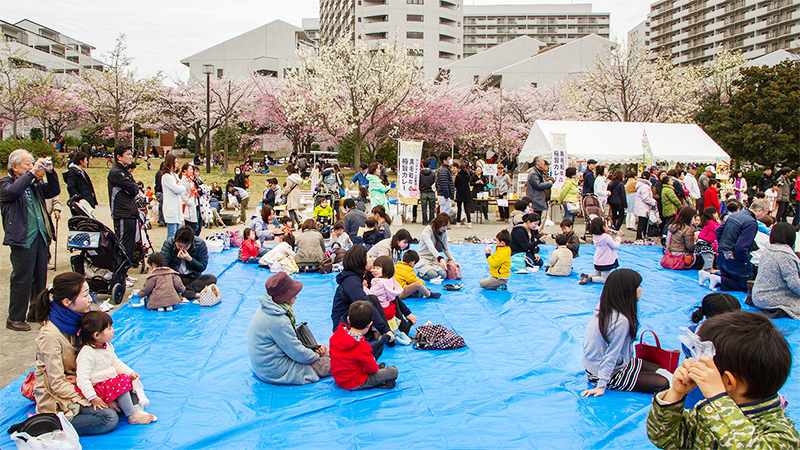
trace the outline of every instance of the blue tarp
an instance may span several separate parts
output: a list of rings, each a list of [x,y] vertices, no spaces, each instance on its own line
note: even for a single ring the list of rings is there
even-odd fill
[[[125,306],[113,314],[118,356],[141,375],[152,404],[147,410],[159,417],[157,424],[131,427],[123,417],[114,433],[80,438],[85,449],[168,448],[377,448],[653,448],[644,431],[651,395],[610,391],[600,398],[580,398],[580,392],[589,387],[581,362],[581,345],[586,325],[601,293],[602,285],[578,286],[578,272],[592,270],[592,246],[582,246],[571,277],[558,279],[544,274],[512,275],[508,291],[482,291],[477,280],[489,274],[481,245],[456,245],[450,246],[462,267],[464,291],[444,292],[440,300],[412,299],[406,302],[421,322],[443,323],[463,336],[468,347],[453,351],[427,352],[405,347],[387,348],[380,361],[396,365],[401,371],[395,390],[343,391],[329,378],[309,386],[274,386],[261,382],[252,374],[246,350],[246,332],[269,274],[259,267],[235,262],[235,251],[212,255],[209,272],[218,274],[224,302],[210,309],[187,304],[168,314]],[[709,291],[697,285],[697,272],[675,272],[659,268],[660,248],[623,246],[618,253],[621,266],[639,271],[644,277],[640,314],[641,329],[654,329],[665,348],[678,349],[678,327],[688,325],[691,311]],[[294,307],[299,321],[308,321],[317,339],[325,343],[331,334],[330,312],[336,275],[301,274],[294,276],[305,284]],[[0,391],[0,427],[4,430],[33,411],[33,404],[19,394],[22,376]],[[781,393],[789,400],[787,413],[795,421],[800,420],[800,374],[796,357],[791,376]],[[786,334],[795,355],[799,342],[797,321],[781,319],[775,322]],[[0,449],[14,448],[4,432],[0,438]],[[545,245],[543,255],[546,259],[554,247]]]

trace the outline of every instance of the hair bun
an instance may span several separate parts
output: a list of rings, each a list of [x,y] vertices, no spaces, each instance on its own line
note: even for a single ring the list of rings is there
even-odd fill
[[[691,319],[693,323],[697,323],[701,322],[705,314],[702,305],[696,307],[695,311],[693,311],[691,315]]]

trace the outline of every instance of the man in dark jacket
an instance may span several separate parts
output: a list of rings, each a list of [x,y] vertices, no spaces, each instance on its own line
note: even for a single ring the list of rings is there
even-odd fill
[[[764,169],[763,174],[758,178],[756,183],[758,191],[764,192],[771,187],[775,180],[775,178],[773,175],[773,170],[770,166]]]
[[[70,199],[77,196],[79,200],[86,200],[92,208],[96,207],[98,203],[96,199],[95,193],[91,179],[85,171],[88,167],[89,163],[89,158],[87,154],[79,151],[74,157],[67,171],[63,173],[62,177],[66,185]]]
[[[139,213],[135,200],[138,190],[138,186],[131,173],[127,170],[132,161],[133,156],[130,144],[118,144],[114,151],[115,164],[110,170],[107,178],[111,215],[114,225],[115,233],[119,239],[128,258],[132,258],[135,247]]]
[[[378,358],[382,352],[384,344],[395,338],[388,325],[386,316],[377,298],[373,295],[367,295],[364,290],[363,285],[364,278],[351,270],[346,269],[337,275],[336,280],[339,286],[334,296],[331,315],[334,332],[341,322],[349,325],[348,317],[350,305],[355,302],[362,301],[373,304],[372,327],[377,330],[381,337],[371,342],[374,357]]]
[[[433,188],[436,181],[436,175],[430,168],[430,158],[423,161],[423,167],[420,174],[419,181],[420,202],[422,210],[422,224],[426,226],[435,215],[436,195]],[[413,222],[416,223],[417,217],[417,206],[415,205],[413,209]]]
[[[545,180],[545,172],[546,164],[543,158],[538,156],[534,158],[532,170],[531,168],[526,185],[526,195],[532,199],[532,207],[534,212],[542,216],[543,211],[547,210],[547,201],[546,190],[552,188],[553,183]]]
[[[162,246],[161,253],[165,261],[165,266],[175,270],[181,279],[186,289],[183,294],[185,298],[193,300],[199,297],[199,293],[207,286],[216,283],[216,277],[211,274],[202,274],[207,267],[209,258],[206,244],[202,239],[195,237],[191,227],[182,227],[176,231],[175,236],[166,240]]]
[[[769,203],[764,198],[753,201],[749,209],[744,210],[731,214],[716,230],[716,235],[718,242],[718,250],[717,263],[719,268],[720,286],[723,291],[740,291],[747,292],[747,282],[753,279],[753,267],[750,261],[750,254],[757,231],[757,221],[769,213]]]
[[[525,254],[526,267],[542,266],[544,261],[538,254],[540,239],[538,230],[540,225],[540,215],[536,213],[531,213],[524,216],[522,223],[513,226],[511,233],[512,242],[510,246],[512,254],[521,253]]]
[[[162,162],[158,171],[156,172],[154,180],[154,188],[155,196],[158,202],[159,211],[158,216],[158,227],[167,226],[164,220],[163,211],[163,198],[162,177],[163,173],[164,163]]]
[[[439,158],[441,165],[436,173],[436,182],[437,202],[439,206],[439,213],[449,213],[453,205],[455,194],[455,188],[450,167],[452,163],[452,159],[449,153],[442,152]]]
[[[50,218],[46,211],[45,200],[56,197],[60,192],[58,177],[49,161],[43,158],[34,161],[33,156],[26,150],[18,149],[11,153],[8,160],[9,176],[0,179],[0,209],[2,213],[4,234],[3,244],[10,247],[11,272],[8,316],[6,327],[15,331],[28,331],[32,328],[24,320],[33,320],[33,300],[45,287],[47,280],[48,247],[54,231]],[[45,170],[47,182],[43,182],[36,176]]]
[[[356,208],[355,200],[351,198],[348,198],[343,201],[343,206],[345,213],[342,219],[345,231],[350,238],[353,244],[363,244],[363,238],[357,235],[359,228],[364,227],[367,218],[364,212]]]
[[[595,179],[594,170],[597,165],[597,161],[593,159],[589,159],[587,162],[587,168],[583,175],[583,185],[582,196],[594,195],[594,187]]]

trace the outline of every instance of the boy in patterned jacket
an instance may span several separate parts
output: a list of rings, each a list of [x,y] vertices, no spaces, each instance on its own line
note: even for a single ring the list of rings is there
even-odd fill
[[[716,352],[714,358],[700,357],[698,362],[690,357],[675,371],[672,387],[656,394],[647,421],[647,433],[651,442],[660,448],[700,448],[704,449],[729,448],[797,449],[800,445],[800,437],[791,420],[785,415],[781,403],[782,398],[777,393],[787,379],[791,368],[791,353],[787,342],[771,321],[762,315],[743,311],[733,311],[710,318],[701,325],[698,334],[701,340],[713,342]],[[695,386],[699,387],[705,399],[690,410],[684,410],[685,397]]]

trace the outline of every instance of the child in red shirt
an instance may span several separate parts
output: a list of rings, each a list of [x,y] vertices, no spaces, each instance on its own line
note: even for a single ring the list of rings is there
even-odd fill
[[[256,235],[254,230],[251,228],[246,228],[243,233],[244,240],[241,247],[241,261],[247,263],[254,264],[258,264],[259,260],[258,254],[259,248],[255,240]]]
[[[385,367],[384,362],[379,366],[374,358],[372,347],[364,338],[364,334],[368,331],[372,324],[373,304],[363,301],[356,301],[350,305],[348,319],[351,326],[341,323],[330,340],[331,373],[337,385],[342,388],[350,390],[360,390],[372,388],[392,389],[397,385],[395,381],[399,372],[395,366]]]

